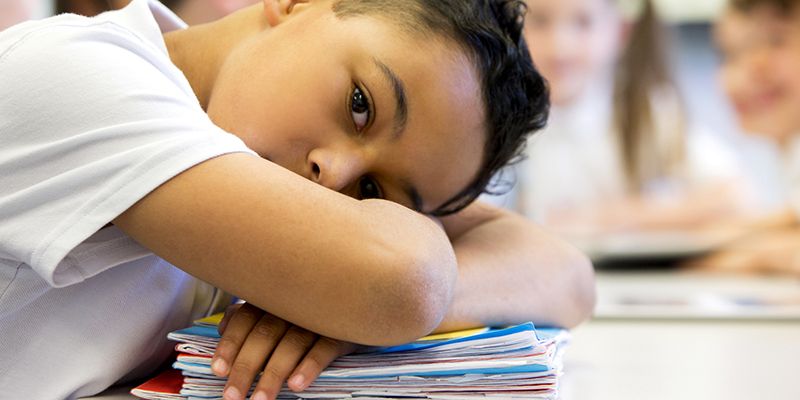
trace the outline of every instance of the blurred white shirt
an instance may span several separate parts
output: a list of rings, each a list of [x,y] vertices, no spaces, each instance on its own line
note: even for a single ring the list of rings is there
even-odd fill
[[[783,161],[784,166],[783,177],[785,189],[791,208],[794,210],[796,216],[800,219],[800,134],[796,134],[790,142],[784,154]]]

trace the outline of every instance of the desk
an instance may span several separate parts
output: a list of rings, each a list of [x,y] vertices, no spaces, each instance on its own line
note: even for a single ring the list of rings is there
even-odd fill
[[[800,398],[800,319],[741,319],[721,318],[713,320],[698,319],[696,315],[682,319],[674,315],[667,319],[597,318],[574,330],[572,343],[565,354],[565,374],[562,379],[562,400],[687,400],[743,400],[747,399],[794,400]],[[675,290],[691,293],[704,287],[720,292],[747,290],[782,292],[789,295],[794,291],[800,291],[800,282],[769,279],[755,279],[749,284],[727,278],[699,280],[695,277],[664,273],[626,274],[600,274],[598,278],[598,292],[601,301],[633,289],[665,293]],[[89,399],[100,400],[133,400],[124,388]]]
[[[692,399],[705,400],[800,399],[800,322],[730,321],[703,322],[697,321],[647,321],[595,320],[573,331],[573,341],[565,356],[565,372],[562,383],[562,400],[629,400]]]
[[[800,399],[800,320],[782,314],[777,318],[732,318],[723,314],[711,320],[698,318],[698,314],[689,310],[682,319],[680,313],[661,313],[662,319],[622,318],[612,313],[606,313],[574,330],[572,343],[565,355],[565,372],[562,383],[562,400],[658,400],[662,399],[743,400],[748,399],[790,400]],[[750,295],[769,293],[791,298],[800,291],[800,282],[791,279],[718,277],[683,275],[672,273],[631,273],[619,274],[599,273],[597,282],[598,296],[601,303],[629,293],[649,291],[657,296],[681,293],[687,296],[697,295],[703,287],[707,293],[734,293]]]

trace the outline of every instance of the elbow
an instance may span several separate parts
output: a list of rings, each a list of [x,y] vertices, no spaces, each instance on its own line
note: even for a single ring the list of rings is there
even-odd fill
[[[375,346],[391,346],[411,342],[432,332],[442,321],[451,304],[456,282],[457,272],[456,258],[452,246],[441,228],[425,218],[424,229],[418,229],[413,241],[408,242],[394,251],[383,253],[386,257],[379,282],[374,285],[375,291],[371,297],[376,300],[374,304],[374,320],[363,344]]]
[[[593,314],[596,303],[596,292],[594,270],[593,266],[589,258],[577,250],[573,250],[569,263],[570,273],[566,275],[569,276],[570,282],[567,286],[572,293],[569,297],[572,301],[568,311],[564,316],[564,320],[560,323],[566,328],[573,328],[589,319]]]
[[[412,341],[429,334],[439,326],[450,308],[452,302],[456,284],[457,268],[455,256],[448,244],[448,251],[445,257],[431,257],[427,255],[417,258],[411,266],[410,271],[403,283],[405,293],[403,296],[401,310],[398,314],[398,333],[402,333],[395,340],[400,343]]]

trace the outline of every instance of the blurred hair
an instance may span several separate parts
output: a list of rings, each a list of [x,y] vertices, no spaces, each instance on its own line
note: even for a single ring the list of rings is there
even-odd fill
[[[800,0],[731,0],[730,5],[735,9],[745,12],[749,12],[756,8],[767,6],[773,8],[777,11],[783,13],[789,13],[795,10],[796,6],[800,5]]]
[[[619,143],[623,164],[630,191],[642,191],[646,182],[668,175],[671,169],[681,164],[685,155],[685,120],[677,121],[683,132],[667,132],[671,135],[676,135],[671,142],[676,145],[669,148],[660,145],[657,118],[653,95],[659,93],[674,95],[679,110],[683,111],[676,84],[671,75],[668,60],[666,31],[658,17],[651,0],[644,0],[641,13],[633,26],[629,41],[618,63],[616,71],[614,93],[614,123],[619,135]],[[686,113],[681,112],[680,119]]]
[[[437,216],[448,215],[462,210],[483,193],[492,191],[488,187],[494,175],[502,168],[521,156],[528,135],[545,127],[549,111],[549,96],[545,81],[534,67],[522,35],[522,29],[526,7],[521,0],[339,0],[332,8],[340,19],[355,15],[373,15],[387,18],[411,34],[432,36],[451,40],[462,48],[475,65],[480,78],[485,114],[486,139],[481,167],[477,175],[466,188],[431,213]]]

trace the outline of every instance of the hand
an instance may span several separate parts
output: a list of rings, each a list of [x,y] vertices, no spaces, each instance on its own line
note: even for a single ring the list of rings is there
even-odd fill
[[[288,380],[288,386],[292,391],[299,392],[308,387],[330,363],[338,357],[355,351],[356,345],[320,336],[283,320],[248,304],[238,304],[228,308],[218,330],[222,337],[212,359],[212,370],[216,376],[229,377],[223,393],[224,400],[244,400],[257,374],[264,371],[250,399],[257,400],[268,400],[275,399],[279,393],[284,382]]]
[[[744,238],[711,255],[690,262],[686,266],[690,268],[715,271],[742,273],[775,274],[791,274],[800,276],[800,231],[793,229],[786,230],[775,230]]]

